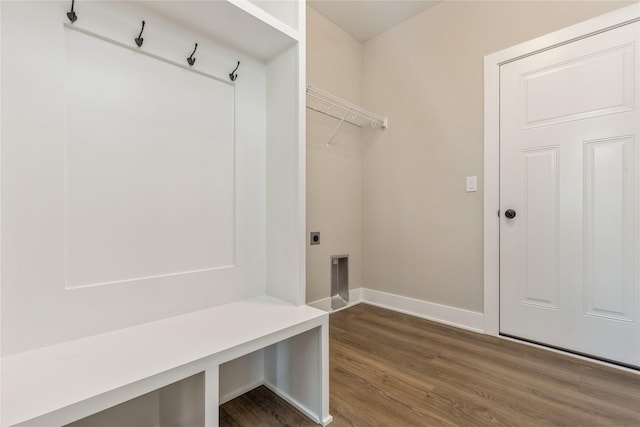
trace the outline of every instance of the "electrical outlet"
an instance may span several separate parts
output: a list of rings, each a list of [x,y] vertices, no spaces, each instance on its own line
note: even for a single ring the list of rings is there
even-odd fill
[[[319,245],[320,243],[320,232],[311,232],[310,235],[310,245]]]

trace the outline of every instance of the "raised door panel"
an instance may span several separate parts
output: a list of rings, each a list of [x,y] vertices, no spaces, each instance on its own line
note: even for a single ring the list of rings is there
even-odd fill
[[[522,150],[521,155],[521,172],[520,183],[521,187],[520,218],[521,224],[520,251],[520,294],[522,303],[549,308],[557,308],[558,300],[557,256],[558,240],[557,230],[558,212],[558,147],[544,147],[538,149]]]
[[[634,309],[635,283],[634,259],[636,231],[638,226],[635,212],[636,198],[634,192],[634,184],[637,180],[635,166],[635,145],[632,136],[604,140],[590,141],[584,144],[585,256],[584,262],[585,268],[584,292],[586,305],[584,313],[594,316],[600,316],[623,321],[635,321]]]
[[[634,106],[634,44],[626,44],[619,47],[595,52],[526,73],[521,76],[521,122],[523,128],[547,125],[632,110]]]

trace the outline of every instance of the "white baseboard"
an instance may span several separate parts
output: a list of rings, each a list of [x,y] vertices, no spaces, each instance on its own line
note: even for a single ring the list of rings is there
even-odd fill
[[[317,300],[307,304],[312,307],[328,312],[333,312],[341,310],[350,306],[352,306],[362,302],[362,288],[358,288],[349,291],[349,304],[345,307],[339,309],[333,310],[331,308],[331,298],[329,297],[323,299]]]
[[[219,397],[219,406],[242,395],[264,384],[264,380],[260,379],[244,386],[240,388],[227,393]]]
[[[283,399],[293,406],[309,418],[319,424],[324,425],[329,424],[332,420],[332,416],[330,420],[323,420],[319,419],[318,414],[315,414],[295,399],[290,396],[271,383],[265,380],[264,386]]]
[[[407,297],[374,290],[362,288],[362,302],[403,313],[472,331],[482,333],[484,332],[484,314],[467,310]]]
[[[283,392],[269,382],[261,379],[260,380],[221,396],[219,400],[219,405],[226,403],[258,387],[263,385],[271,391],[285,400],[312,420],[321,425],[325,426],[329,424],[333,421],[333,417],[331,416],[323,420],[319,420],[318,416],[287,394]]]
[[[350,291],[350,300],[348,306],[335,310],[331,310],[331,298],[326,298],[309,303],[310,306],[329,312],[335,312],[360,303],[365,303],[399,312],[434,321],[456,327],[480,333],[484,333],[484,314],[472,311],[430,302],[380,291],[364,288],[359,288]]]

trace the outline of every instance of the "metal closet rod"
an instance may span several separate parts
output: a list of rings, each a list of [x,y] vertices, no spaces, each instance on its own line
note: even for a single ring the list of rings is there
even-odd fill
[[[348,114],[354,114],[371,122],[373,126],[379,126],[383,128],[387,128],[387,118],[379,116],[376,114],[365,109],[340,98],[330,93],[311,85],[307,85],[306,89],[307,95],[324,102],[339,108],[347,112],[344,117],[342,117],[341,123],[343,122]],[[321,111],[311,107],[309,108],[319,111]]]

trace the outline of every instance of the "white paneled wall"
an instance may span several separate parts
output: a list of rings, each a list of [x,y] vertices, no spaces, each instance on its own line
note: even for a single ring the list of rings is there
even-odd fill
[[[2,277],[3,353],[10,353],[259,295],[265,293],[266,178],[266,66],[200,34],[195,34],[131,3],[85,2],[76,10],[80,17],[72,29],[63,24],[68,2],[3,2],[2,25],[3,44],[2,80],[3,98],[2,125],[3,215],[3,266]],[[198,40],[197,72],[140,53],[133,43],[143,18],[146,22],[142,52],[183,63]],[[243,64],[234,86],[226,76],[239,59]],[[252,124],[236,131],[235,122]],[[105,39],[78,31],[85,28]]]
[[[235,135],[234,131],[235,91],[231,82],[195,72],[121,46],[68,26],[64,30],[66,61],[64,69],[65,83],[65,127],[64,131],[66,284],[67,288],[134,282],[175,275],[186,281],[190,275],[235,267]]]

